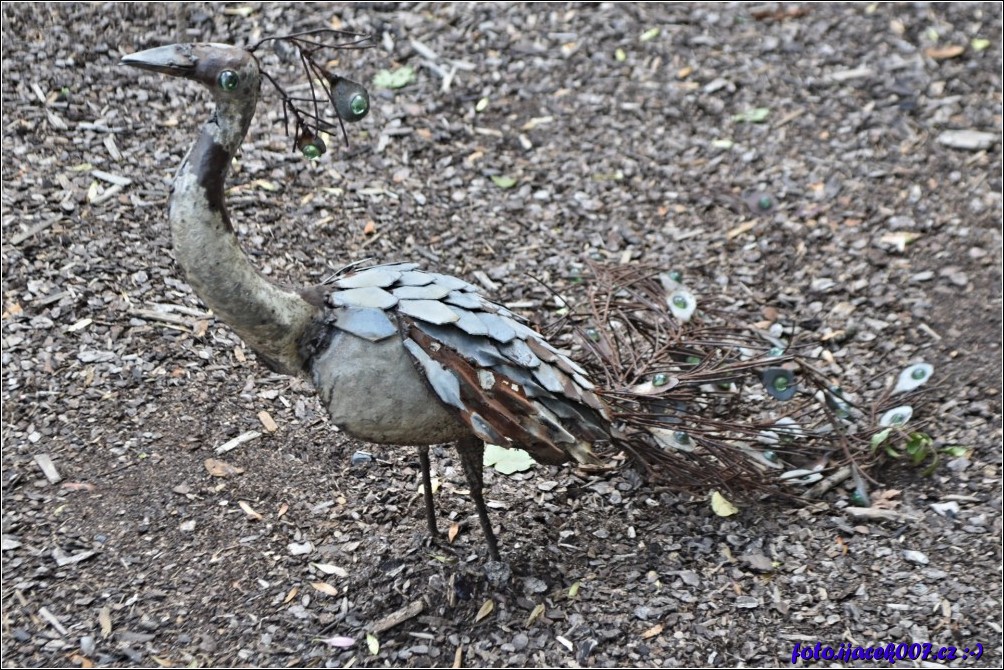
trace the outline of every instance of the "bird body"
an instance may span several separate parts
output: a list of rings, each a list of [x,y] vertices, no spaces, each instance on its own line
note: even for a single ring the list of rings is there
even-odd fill
[[[499,557],[481,493],[483,441],[519,445],[544,463],[593,462],[591,442],[609,437],[608,412],[581,368],[506,309],[482,297],[474,286],[459,278],[420,270],[415,263],[383,266],[345,273],[323,284],[297,290],[272,283],[253,267],[241,248],[225,206],[224,187],[229,168],[253,118],[262,79],[257,60],[249,51],[225,45],[198,44],[160,47],[126,57],[124,63],[201,82],[212,92],[217,107],[175,175],[169,207],[174,253],[195,293],[256,352],[266,365],[279,372],[305,376],[313,382],[334,423],[351,436],[374,443],[421,446],[446,442],[457,442],[493,558]],[[428,512],[431,508],[427,450],[421,452]],[[430,510],[430,530],[436,531]]]
[[[913,414],[909,405],[889,408],[893,395],[912,392],[931,375],[930,365],[911,365],[867,413],[853,403],[805,357],[789,349],[791,332],[779,323],[756,328],[728,318],[716,324],[714,309],[698,310],[695,296],[673,274],[643,274],[633,267],[596,271],[608,278],[604,293],[592,301],[592,324],[577,330],[592,362],[589,372],[503,306],[488,300],[467,281],[405,263],[346,270],[320,284],[299,288],[278,285],[262,275],[243,253],[226,209],[224,187],[229,168],[253,118],[264,73],[252,51],[220,44],[162,46],[123,58],[124,64],[197,81],[209,88],[217,106],[175,175],[169,208],[174,253],[195,293],[274,370],[311,379],[334,423],[351,436],[374,443],[418,446],[429,530],[436,536],[428,446],[451,441],[457,448],[492,558],[500,556],[482,493],[484,442],[523,448],[538,462],[595,464],[594,446],[612,444],[670,483],[757,487],[767,472],[790,485],[817,483],[828,468],[853,474],[857,493],[867,499],[857,460],[875,459],[875,448]],[[319,42],[297,42],[305,68],[330,83],[324,90],[342,120],[357,120],[366,114],[368,99],[362,87],[320,68],[310,57]],[[289,97],[284,97],[284,110],[297,118],[296,142],[306,156],[319,157],[325,146],[313,132],[322,126],[314,93],[309,124]]]

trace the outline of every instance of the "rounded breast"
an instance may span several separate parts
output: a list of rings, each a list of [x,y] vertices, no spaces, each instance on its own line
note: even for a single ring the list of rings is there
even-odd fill
[[[422,445],[454,441],[471,434],[470,430],[451,414],[428,387],[416,369],[413,359],[396,335],[375,343],[341,331],[336,331],[325,349],[312,360],[311,373],[315,386],[333,421],[339,428],[355,438],[378,444]]]

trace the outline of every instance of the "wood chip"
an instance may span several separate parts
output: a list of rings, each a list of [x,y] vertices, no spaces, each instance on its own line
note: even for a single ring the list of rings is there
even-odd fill
[[[262,433],[255,431],[249,431],[217,447],[214,451],[218,454],[222,454],[231,451],[239,446],[262,436]]]
[[[107,637],[112,633],[113,627],[111,618],[110,609],[108,606],[103,606],[99,612],[99,623],[101,631],[103,637]]]
[[[369,631],[374,634],[381,633],[394,627],[418,615],[424,610],[425,606],[424,601],[420,599],[415,601],[379,620],[369,627]]]
[[[34,456],[35,463],[36,462],[46,478],[51,484],[58,484],[62,479],[55,467],[50,457],[46,454],[38,454]]]
[[[69,632],[61,623],[56,616],[51,613],[46,607],[41,607],[38,611],[39,616],[46,620],[60,635],[67,636]]]
[[[114,185],[123,186],[131,185],[132,180],[129,178],[104,171],[95,169],[90,172],[95,177]]]
[[[86,550],[73,555],[68,555],[58,547],[52,551],[52,555],[58,566],[61,567],[78,563],[94,556],[98,553],[93,550]]]
[[[267,411],[262,410],[257,415],[265,430],[270,433],[274,433],[278,430],[278,426]]]

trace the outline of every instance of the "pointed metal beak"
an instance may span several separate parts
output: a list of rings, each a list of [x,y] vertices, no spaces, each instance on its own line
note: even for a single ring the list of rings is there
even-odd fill
[[[198,61],[193,54],[192,46],[184,43],[153,48],[125,56],[121,59],[120,63],[143,69],[173,76],[189,77],[194,71]]]

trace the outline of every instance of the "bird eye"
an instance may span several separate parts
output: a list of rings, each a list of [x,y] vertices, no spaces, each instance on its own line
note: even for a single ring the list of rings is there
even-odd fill
[[[218,83],[220,88],[225,91],[233,91],[237,86],[239,81],[239,77],[236,72],[230,70],[226,70],[221,72],[218,78]]]

